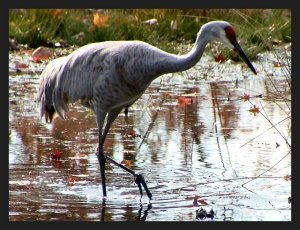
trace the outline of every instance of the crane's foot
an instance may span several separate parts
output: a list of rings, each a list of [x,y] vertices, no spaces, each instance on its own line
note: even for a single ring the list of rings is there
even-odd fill
[[[142,191],[142,186],[143,186],[150,201],[152,198],[152,194],[148,188],[144,178],[141,174],[136,174],[134,175],[135,177],[135,182],[138,186],[140,193],[142,199],[143,194]]]
[[[148,187],[144,178],[141,174],[137,174],[131,169],[117,162],[113,159],[110,157],[106,155],[102,154],[103,157],[107,160],[119,167],[133,175],[135,179],[135,183],[138,185],[140,194],[142,199],[143,192],[142,194],[142,185],[143,187],[144,188],[149,199],[149,202],[152,198],[152,194],[148,188]],[[105,168],[101,166],[102,162],[103,164],[103,161],[105,165],[105,161],[101,158],[101,155],[99,155],[98,158],[100,163],[100,169]],[[105,187],[105,183],[104,184],[104,189]],[[103,182],[102,180],[102,184],[103,186]],[[103,193],[104,195],[104,191],[103,189]],[[106,190],[105,193],[106,195]],[[105,181],[105,179],[103,180]]]

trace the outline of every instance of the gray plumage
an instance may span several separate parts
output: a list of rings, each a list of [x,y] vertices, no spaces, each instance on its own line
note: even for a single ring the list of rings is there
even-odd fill
[[[41,74],[41,81],[37,99],[40,109],[41,116],[45,116],[46,120],[51,122],[56,111],[62,119],[68,110],[68,105],[80,100],[82,105],[92,109],[95,113],[99,130],[99,157],[103,156],[103,144],[108,131],[111,124],[123,108],[132,104],[143,94],[152,81],[163,74],[187,70],[192,67],[198,62],[202,55],[206,44],[211,41],[220,41],[230,48],[236,49],[254,73],[257,73],[237,43],[233,27],[228,22],[220,21],[215,21],[203,25],[197,35],[197,38],[191,51],[184,55],[176,55],[165,52],[147,43],[140,41],[110,41],[90,44],[82,47],[76,50],[66,57],[62,57],[54,60],[49,63]],[[106,118],[105,130],[102,130],[105,118]],[[106,196],[105,187],[102,193]]]

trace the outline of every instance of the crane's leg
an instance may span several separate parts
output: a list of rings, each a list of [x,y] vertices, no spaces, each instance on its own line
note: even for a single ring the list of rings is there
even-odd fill
[[[99,143],[97,155],[100,167],[101,180],[102,182],[103,197],[104,199],[107,195],[106,190],[105,169],[105,164],[106,160],[104,155],[103,148],[104,141],[102,131],[105,118],[107,113],[100,110],[97,110],[96,112],[96,116],[98,128],[98,139],[99,139],[98,143]]]
[[[102,183],[103,195],[104,199],[107,195],[106,188],[105,171],[105,167],[106,159],[110,161],[114,164],[120,167],[133,175],[135,179],[135,183],[138,185],[141,197],[142,197],[142,186],[143,186],[149,199],[151,200],[152,196],[152,195],[148,188],[143,176],[141,174],[137,174],[132,170],[118,163],[111,158],[105,155],[104,154],[103,148],[105,140],[111,125],[118,115],[122,110],[122,108],[117,108],[113,110],[112,110],[107,114],[108,113],[101,111],[103,110],[96,110],[96,115],[99,133],[99,143],[98,152],[97,154],[100,166],[100,171]],[[106,115],[107,115],[105,127],[103,132],[102,132]]]
[[[102,184],[103,195],[104,199],[107,195],[106,188],[105,167],[106,159],[104,153],[103,147],[104,145],[105,139],[112,123],[121,111],[123,109],[117,109],[110,111],[108,115],[107,114],[107,113],[99,109],[97,111],[96,109],[96,114],[98,129],[98,134],[99,142],[98,151],[97,155],[100,167],[100,171]],[[106,115],[107,115],[106,123],[104,131],[102,133],[104,122]]]
[[[105,140],[111,125],[113,122],[117,117],[122,110],[122,108],[117,108],[115,109],[110,111],[107,116],[106,123],[102,136],[102,145],[103,147],[104,143]]]
[[[132,170],[118,163],[111,158],[107,156],[103,155],[106,159],[110,161],[114,164],[120,167],[133,175],[135,179],[135,183],[138,185],[141,197],[142,197],[142,186],[143,186],[149,199],[151,200],[152,196],[152,195],[149,189],[148,188],[144,178],[141,174],[137,174]],[[104,145],[104,142],[109,130],[112,123],[116,118],[118,115],[122,110],[122,108],[117,108],[115,109],[110,111],[108,114],[105,127],[102,136],[102,140],[103,142],[99,144],[102,146]]]

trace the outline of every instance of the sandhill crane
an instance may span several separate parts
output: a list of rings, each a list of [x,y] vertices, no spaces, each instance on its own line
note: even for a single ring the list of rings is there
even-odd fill
[[[176,55],[165,52],[147,43],[140,41],[110,41],[88,44],[76,50],[67,56],[56,59],[50,62],[41,74],[41,80],[37,100],[40,110],[41,117],[45,116],[46,122],[52,122],[55,112],[60,118],[64,118],[64,113],[68,111],[68,105],[80,100],[82,105],[91,109],[95,114],[98,127],[98,138],[99,144],[97,154],[99,160],[103,194],[103,200],[107,198],[105,176],[105,162],[108,160],[131,173],[134,177],[142,198],[142,185],[151,201],[152,196],[142,175],[136,173],[132,170],[116,162],[111,158],[104,154],[104,142],[111,125],[121,111],[131,105],[139,98],[140,98],[152,81],[163,74],[177,72],[186,70],[194,66],[200,59],[207,44],[212,41],[219,41],[228,47],[236,51],[252,71],[256,75],[255,69],[237,42],[235,30],[230,23],[223,21],[213,21],[203,25],[199,31],[194,45],[191,51],[184,55]]]

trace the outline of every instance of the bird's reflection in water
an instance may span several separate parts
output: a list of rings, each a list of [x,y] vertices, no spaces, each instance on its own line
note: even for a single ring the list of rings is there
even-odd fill
[[[133,217],[132,220],[137,221],[145,221],[148,215],[149,210],[153,209],[152,208],[152,204],[150,203],[148,203],[147,206],[144,207],[143,204],[140,204],[140,205],[137,215],[131,213],[132,216],[132,214],[134,215],[134,219]],[[101,211],[101,216],[100,220],[102,221],[106,221],[105,214],[106,214],[106,210],[107,206],[106,207],[105,201],[103,201]],[[132,211],[133,207],[129,207],[130,210]]]
[[[152,209],[152,205],[150,202],[147,206],[147,207],[143,212],[143,217],[142,214],[143,206],[141,203],[140,208],[138,212],[138,216],[136,217],[136,221],[145,221],[148,215],[148,211]]]

